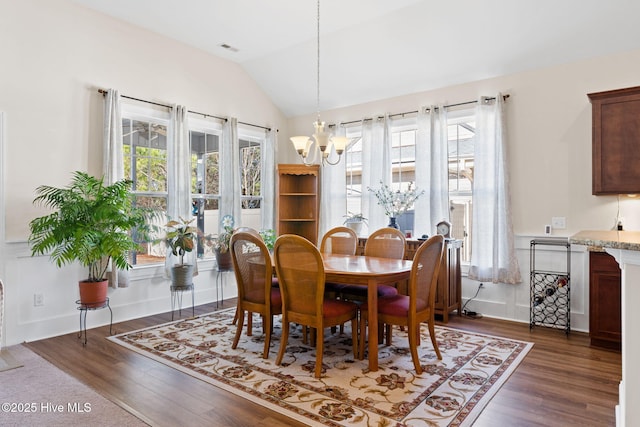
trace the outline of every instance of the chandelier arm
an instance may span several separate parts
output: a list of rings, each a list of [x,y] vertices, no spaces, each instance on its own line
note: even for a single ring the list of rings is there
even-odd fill
[[[323,162],[330,165],[335,165],[339,164],[341,159],[341,155],[338,155],[338,157],[336,161],[334,162],[329,161],[329,156],[323,158]]]

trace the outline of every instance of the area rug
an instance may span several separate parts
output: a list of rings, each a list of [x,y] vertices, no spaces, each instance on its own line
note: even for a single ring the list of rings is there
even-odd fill
[[[532,347],[530,343],[436,326],[437,340],[443,359],[438,360],[432,347],[427,327],[423,326],[419,353],[424,372],[417,376],[409,352],[407,334],[394,327],[392,346],[379,345],[379,371],[369,372],[367,360],[354,360],[348,323],[343,334],[326,331],[322,378],[314,379],[315,349],[302,343],[301,329],[292,326],[287,351],[281,366],[274,365],[280,343],[281,325],[277,315],[269,359],[262,359],[264,336],[261,331],[259,317],[254,316],[254,331],[251,337],[247,336],[245,327],[237,349],[230,349],[236,327],[232,325],[235,308],[109,337],[112,341],[278,412],[309,425],[344,426],[463,426],[471,424]]]
[[[6,349],[0,351],[0,372],[17,368],[24,365],[19,361]]]
[[[2,354],[8,350],[23,366],[19,368],[0,372],[0,425],[4,427],[66,427],[70,426],[133,427],[144,427],[148,424],[99,394],[91,388],[55,366],[28,348],[24,345],[15,345],[2,350]]]

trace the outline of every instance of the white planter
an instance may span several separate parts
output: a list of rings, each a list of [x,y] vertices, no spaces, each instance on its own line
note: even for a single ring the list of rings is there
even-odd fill
[[[358,236],[361,234],[363,222],[361,221],[357,221],[359,222],[347,222],[345,225],[353,230]]]

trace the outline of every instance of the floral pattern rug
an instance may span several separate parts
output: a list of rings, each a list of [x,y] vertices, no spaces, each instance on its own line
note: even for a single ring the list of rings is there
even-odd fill
[[[269,359],[262,359],[264,338],[259,317],[255,315],[253,335],[248,338],[245,325],[237,350],[230,349],[237,326],[232,325],[235,309],[228,309],[193,318],[173,322],[111,337],[112,341],[238,395],[309,425],[344,426],[460,426],[471,425],[487,403],[532,348],[532,343],[468,332],[436,325],[437,340],[443,359],[438,360],[432,347],[427,326],[423,325],[419,353],[424,372],[416,376],[409,350],[406,332],[394,327],[392,346],[379,345],[379,371],[370,373],[365,353],[365,360],[353,359],[350,324],[346,324],[343,334],[325,329],[325,350],[323,358],[323,372],[320,379],[314,378],[315,348],[302,343],[301,327],[292,326],[286,353],[281,366],[275,365],[281,331],[280,317],[276,316]]]

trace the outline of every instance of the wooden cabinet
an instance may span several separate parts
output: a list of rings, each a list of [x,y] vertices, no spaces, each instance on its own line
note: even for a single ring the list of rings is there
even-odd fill
[[[590,270],[590,282],[589,293],[590,297],[589,308],[589,329],[591,345],[601,347],[621,349],[621,272],[618,264],[612,256],[605,252],[598,252],[592,251],[589,256]]]
[[[462,244],[462,240],[451,239],[447,239],[439,274],[436,291],[435,304],[435,314],[442,316],[443,322],[448,322],[449,314],[456,309],[459,316],[461,313],[461,280],[460,251]],[[405,259],[412,260],[417,250],[422,242],[417,240],[407,240],[405,250]],[[367,238],[359,238],[357,253],[362,256]],[[397,285],[400,293],[406,293],[406,283],[401,283]]]
[[[296,234],[304,237],[313,243],[317,245],[318,235],[320,187],[319,165],[308,166],[297,164],[278,164],[277,195],[277,234]]]
[[[438,284],[436,291],[435,304],[435,314],[441,315],[444,322],[448,322],[448,317],[450,312],[456,309],[459,316],[461,313],[461,279],[460,256],[461,240],[447,240],[439,275]]]
[[[640,193],[640,87],[629,88],[588,94],[592,107],[592,191],[593,195],[614,194],[633,194]]]

